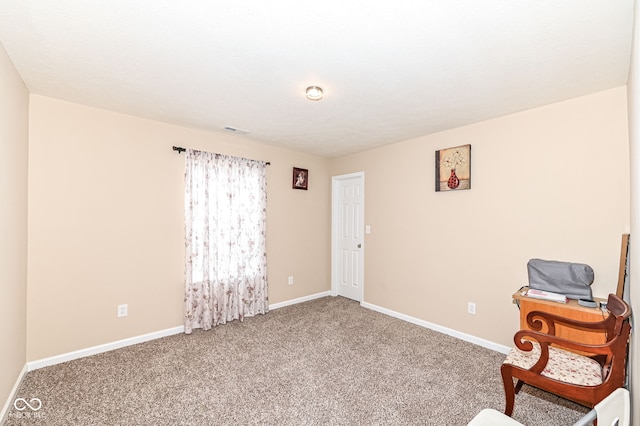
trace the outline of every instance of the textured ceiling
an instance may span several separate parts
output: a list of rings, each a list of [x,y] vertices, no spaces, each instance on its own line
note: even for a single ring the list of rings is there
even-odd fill
[[[627,82],[631,50],[633,0],[412,0],[380,1],[326,0],[320,3],[300,0],[237,0],[224,2],[207,0],[1,0],[0,5],[0,40],[32,93],[129,114],[218,132],[227,125],[250,132],[242,137],[313,154],[335,157],[623,85]],[[304,88],[315,84],[325,88],[326,98],[315,103],[304,98]]]

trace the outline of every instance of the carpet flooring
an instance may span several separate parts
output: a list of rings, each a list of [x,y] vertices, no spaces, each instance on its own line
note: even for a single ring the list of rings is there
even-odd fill
[[[220,326],[206,332],[198,330],[191,335],[180,334],[32,371],[26,375],[16,397],[27,400],[38,398],[43,404],[38,411],[10,409],[6,425],[328,425],[465,425],[483,408],[504,409],[504,398],[499,369],[504,355],[362,307],[356,302],[340,297],[327,297],[275,310],[267,314]],[[571,425],[586,413],[588,409],[525,385],[516,398],[514,418],[526,425]]]

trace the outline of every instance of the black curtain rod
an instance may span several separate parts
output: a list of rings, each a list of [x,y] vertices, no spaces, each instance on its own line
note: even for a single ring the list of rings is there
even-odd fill
[[[179,154],[186,151],[186,148],[175,146],[172,147],[173,150],[178,152]],[[270,165],[271,164],[270,162],[266,162],[266,165]]]

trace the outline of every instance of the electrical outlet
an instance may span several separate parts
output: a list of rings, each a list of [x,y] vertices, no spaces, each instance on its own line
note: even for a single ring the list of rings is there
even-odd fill
[[[288,279],[288,285],[293,285],[294,283],[294,278],[293,276],[289,276]]]
[[[468,302],[468,313],[474,315],[476,314],[476,304],[472,302]]]
[[[117,312],[117,317],[126,317],[128,314],[128,305],[126,304],[121,304],[123,305],[118,305]]]

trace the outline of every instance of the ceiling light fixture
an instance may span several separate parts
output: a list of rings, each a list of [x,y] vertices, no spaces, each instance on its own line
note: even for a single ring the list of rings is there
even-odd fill
[[[323,89],[317,86],[311,86],[306,89],[306,97],[310,100],[314,101],[318,101],[322,99],[323,97]]]

